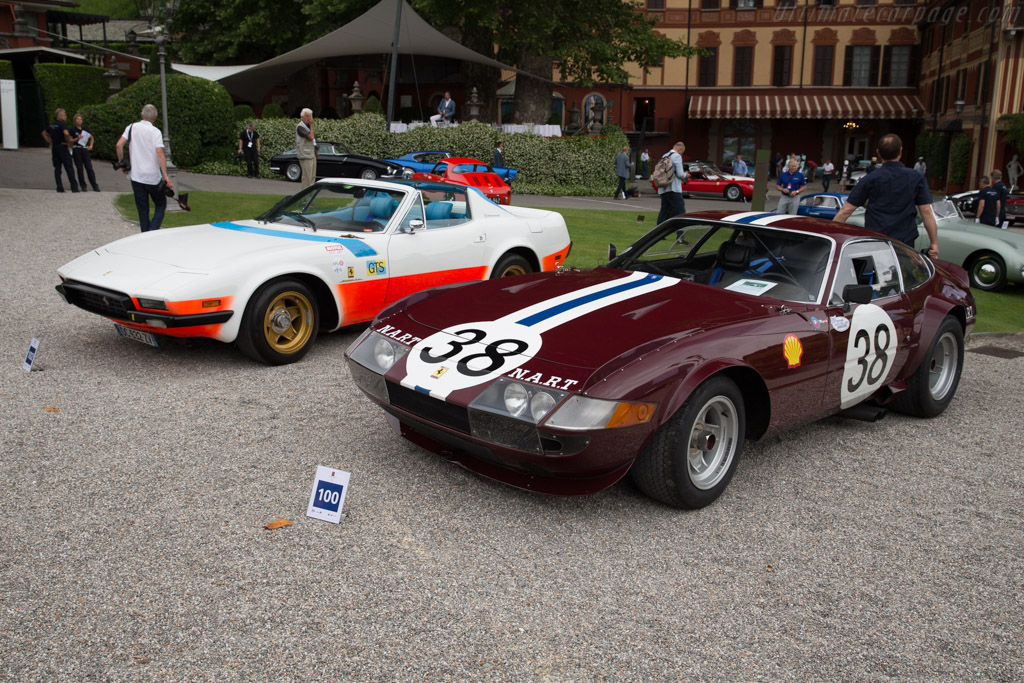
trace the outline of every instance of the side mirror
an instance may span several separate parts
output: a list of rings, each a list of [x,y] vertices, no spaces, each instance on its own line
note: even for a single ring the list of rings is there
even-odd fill
[[[843,292],[843,300],[847,303],[853,303],[864,304],[872,302],[874,290],[871,285],[849,284],[844,287]]]
[[[420,219],[413,219],[409,221],[409,226],[408,230],[401,228],[398,232],[404,233],[411,234],[415,232],[424,228],[424,221]]]
[[[617,250],[614,244],[609,243],[607,253],[607,261],[611,261],[615,258],[617,254]]]

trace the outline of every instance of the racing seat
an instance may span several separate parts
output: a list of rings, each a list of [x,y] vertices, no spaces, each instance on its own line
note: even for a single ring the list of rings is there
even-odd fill
[[[448,202],[432,202],[426,206],[425,211],[426,220],[446,220],[452,217],[452,204]]]
[[[719,247],[716,263],[709,284],[714,285],[727,278],[730,282],[734,281],[744,274],[749,269],[752,247],[732,242],[726,242]]]
[[[381,196],[373,199],[370,206],[370,216],[382,225],[386,225],[392,216],[398,202],[389,196]]]

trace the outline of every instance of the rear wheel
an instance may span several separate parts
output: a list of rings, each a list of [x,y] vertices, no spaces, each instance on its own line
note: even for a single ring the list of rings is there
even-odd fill
[[[516,254],[505,254],[492,271],[491,278],[509,277],[519,275],[527,274],[534,271],[526,259]]]
[[[296,280],[284,279],[266,283],[256,292],[247,305],[236,342],[241,351],[252,359],[272,365],[281,365],[296,362],[306,354],[317,335],[319,320],[316,298],[304,284]]]
[[[301,168],[298,163],[292,162],[286,168],[285,175],[288,180],[294,182],[298,182],[301,178]]]
[[[744,441],[745,427],[745,412],[742,396],[734,382],[722,375],[708,379],[698,387],[674,416],[656,432],[631,469],[631,476],[638,487],[650,497],[672,506],[694,509],[706,506],[719,497],[733,476]]]
[[[360,173],[360,178],[366,180],[374,180],[378,178],[378,174],[377,171],[371,168],[364,168]]]
[[[739,201],[742,196],[742,191],[740,187],[736,185],[730,185],[725,188],[724,194],[726,198],[731,201]]]
[[[944,411],[955,395],[961,375],[964,356],[964,346],[963,331],[958,321],[948,315],[938,329],[926,357],[918,368],[906,381],[906,389],[895,396],[893,400],[893,407],[900,412],[920,417],[935,417]]]
[[[985,291],[998,291],[1006,285],[1006,269],[1004,260],[996,254],[991,252],[987,252],[972,257],[966,267],[970,277],[971,287]]]

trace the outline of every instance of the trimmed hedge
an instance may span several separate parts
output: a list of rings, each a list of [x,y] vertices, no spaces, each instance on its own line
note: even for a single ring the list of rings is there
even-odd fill
[[[498,140],[503,140],[506,164],[520,171],[512,189],[519,194],[594,196],[612,196],[616,186],[614,158],[628,140],[617,126],[606,126],[602,137],[546,138],[533,134],[505,134],[486,124],[468,121],[456,127],[436,128],[426,125],[405,133],[393,134],[387,132],[384,117],[373,113],[361,113],[342,120],[315,119],[317,139],[346,144],[353,152],[379,158],[396,158],[411,152],[433,149],[449,149],[457,155],[480,159],[490,164]],[[265,177],[274,177],[269,168],[269,158],[295,147],[295,127],[298,119],[264,119],[256,123],[261,139],[261,157],[260,174]],[[229,151],[218,161],[213,160],[194,169],[198,172],[244,176],[245,169],[234,160],[234,155]]]
[[[955,184],[964,184],[968,176],[970,160],[969,156],[971,144],[970,139],[965,133],[957,133],[953,138],[950,148],[950,164],[949,181]]]
[[[279,104],[273,103],[269,103],[263,107],[261,114],[261,118],[265,119],[286,118],[283,108]]]
[[[239,104],[234,107],[234,117],[235,121],[248,121],[256,118],[255,113],[251,106],[247,104]]]
[[[190,167],[207,160],[226,158],[234,152],[238,133],[233,114],[234,105],[226,90],[220,84],[200,78],[169,73],[166,77],[172,159],[177,166]],[[147,103],[155,104],[159,111],[161,100],[160,76],[145,76],[110,99],[106,104],[82,108],[87,125],[96,138],[93,156],[104,159],[116,159],[114,147],[127,125],[138,120],[143,106]],[[162,126],[162,111],[154,125]]]
[[[0,79],[14,80],[14,76],[13,65],[11,61],[7,60],[0,60]]]
[[[104,68],[85,65],[40,63],[33,66],[35,76],[42,90],[44,101],[44,108],[47,119],[52,119],[54,111],[59,108],[66,109],[69,124],[75,113],[88,105],[94,105],[104,102],[110,94],[109,82],[104,75]]]

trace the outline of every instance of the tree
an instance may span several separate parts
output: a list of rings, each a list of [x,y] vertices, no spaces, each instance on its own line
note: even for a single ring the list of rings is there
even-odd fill
[[[215,65],[258,63],[291,50],[327,32],[323,31],[310,35],[302,3],[297,0],[223,0],[213,3],[196,0],[183,0],[179,9],[174,15],[171,27],[176,54],[185,62]]]
[[[999,122],[1008,125],[1003,137],[1005,142],[1011,145],[1019,151],[1024,152],[1024,114],[1005,114],[999,117]]]

